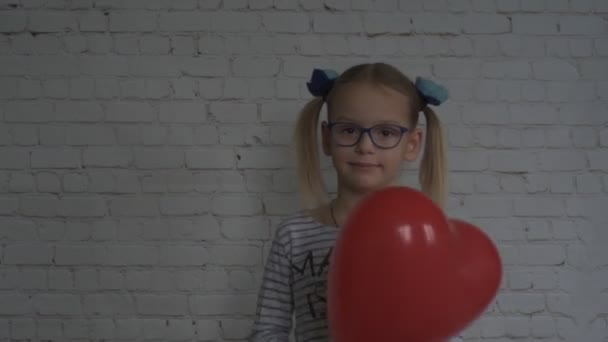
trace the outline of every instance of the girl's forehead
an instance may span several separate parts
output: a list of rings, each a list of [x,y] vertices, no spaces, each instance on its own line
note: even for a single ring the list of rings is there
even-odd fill
[[[340,89],[345,91],[340,91],[332,98],[332,102],[330,106],[331,115],[334,120],[341,119],[354,121],[373,122],[383,122],[387,121],[400,122],[407,120],[410,110],[410,104],[408,99],[405,95],[386,87],[379,88],[363,84],[358,86],[352,85],[350,89]]]

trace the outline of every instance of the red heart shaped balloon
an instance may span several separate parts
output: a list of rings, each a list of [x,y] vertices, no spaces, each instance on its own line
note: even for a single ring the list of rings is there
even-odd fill
[[[389,187],[371,194],[362,201],[349,217],[339,233],[333,253],[328,276],[328,316],[331,339],[335,342],[381,341],[386,342],[443,342],[456,335],[482,314],[497,293],[502,275],[502,267],[497,249],[490,239],[478,228],[464,221],[448,219],[440,208],[421,192],[407,187]]]

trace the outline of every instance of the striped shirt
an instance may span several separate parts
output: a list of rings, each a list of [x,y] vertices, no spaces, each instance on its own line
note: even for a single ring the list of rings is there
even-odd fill
[[[300,213],[284,220],[276,231],[266,263],[261,286],[258,297],[256,317],[249,342],[289,342],[293,332],[296,342],[329,342],[329,334],[327,322],[326,299],[325,295],[330,258],[339,229],[323,224],[306,214]],[[295,327],[292,321],[295,317]]]

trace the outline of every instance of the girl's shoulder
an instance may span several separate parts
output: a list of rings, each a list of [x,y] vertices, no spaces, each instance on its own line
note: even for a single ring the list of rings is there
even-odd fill
[[[308,235],[327,230],[329,227],[319,221],[310,211],[304,210],[300,210],[300,211],[285,217],[281,220],[276,228],[275,238],[284,241],[300,237],[303,235]]]

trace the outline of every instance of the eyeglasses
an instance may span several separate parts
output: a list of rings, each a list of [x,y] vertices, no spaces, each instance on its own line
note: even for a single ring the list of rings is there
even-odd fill
[[[331,122],[327,124],[331,137],[336,144],[343,147],[349,147],[358,144],[362,137],[363,133],[367,133],[375,146],[382,149],[388,149],[393,148],[398,145],[401,140],[404,133],[408,131],[408,128],[393,124],[380,124],[367,128],[361,126],[354,123],[347,123],[339,122],[333,123]]]

